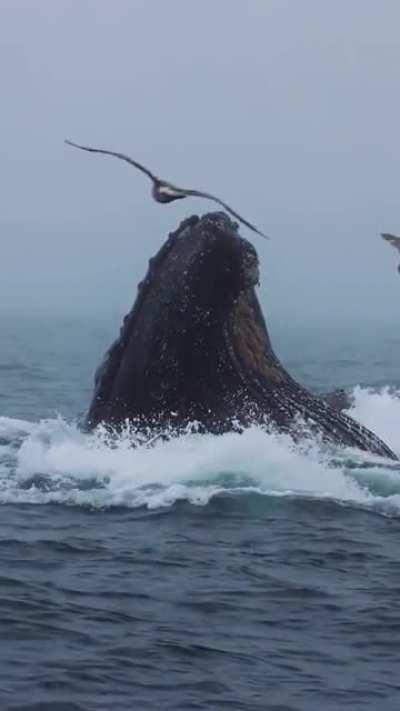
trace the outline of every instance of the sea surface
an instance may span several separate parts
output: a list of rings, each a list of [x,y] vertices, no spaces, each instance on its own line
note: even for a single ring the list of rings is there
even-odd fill
[[[255,428],[219,436],[191,434],[134,448],[128,431],[111,444],[104,432],[86,435],[77,426],[91,396],[94,371],[101,354],[120,328],[116,319],[21,314],[0,316],[0,711],[220,710],[275,711],[399,710],[400,706],[400,465],[352,450],[327,451],[319,442],[296,446],[288,436]],[[349,325],[285,323],[271,333],[275,349],[293,376],[318,393],[341,385],[355,395],[351,414],[381,435],[400,456],[400,329],[355,322]]]

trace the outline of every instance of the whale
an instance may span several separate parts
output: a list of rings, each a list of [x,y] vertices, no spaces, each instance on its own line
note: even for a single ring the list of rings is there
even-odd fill
[[[323,394],[323,399],[332,407],[340,411],[349,410],[354,404],[354,397],[350,391],[344,388],[338,387],[333,390]]]
[[[256,290],[260,280],[259,260],[255,247],[238,233],[238,225],[223,212],[213,212],[200,216],[194,215],[184,220],[168,237],[155,256],[150,259],[147,273],[139,286],[133,306],[123,320],[119,335],[108,350],[95,375],[94,393],[86,415],[85,428],[92,430],[101,424],[116,430],[129,424],[147,431],[183,431],[195,423],[197,430],[218,434],[255,424],[291,435],[295,441],[317,435],[323,442],[358,449],[393,459],[398,458],[380,438],[340,410],[306,389],[287,372],[274,352]]]

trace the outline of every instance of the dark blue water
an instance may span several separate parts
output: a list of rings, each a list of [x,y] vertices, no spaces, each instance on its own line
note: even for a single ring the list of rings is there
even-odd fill
[[[400,642],[400,472],[395,465],[353,452],[338,452],[335,461],[317,446],[303,451],[285,436],[267,434],[254,427],[241,436],[233,433],[222,437],[191,435],[152,447],[132,449],[128,434],[110,448],[104,435],[82,435],[74,421],[90,399],[93,372],[100,354],[116,332],[118,324],[92,319],[45,318],[1,318],[0,385],[0,640],[0,708],[17,710],[202,709],[284,710],[399,709],[398,663]],[[389,328],[330,329],[318,325],[272,332],[275,348],[293,374],[317,391],[340,385],[355,389],[354,415],[373,428],[399,452],[400,341]]]

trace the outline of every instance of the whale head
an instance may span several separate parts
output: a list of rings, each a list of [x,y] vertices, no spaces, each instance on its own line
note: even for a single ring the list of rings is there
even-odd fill
[[[228,327],[243,295],[254,293],[254,287],[259,281],[259,266],[257,254],[252,244],[238,234],[238,225],[224,213],[214,212],[201,217],[193,216],[183,221],[150,261],[147,274],[139,285],[137,298],[131,310],[124,320],[119,337],[110,348],[96,374],[95,392],[88,418],[91,427],[102,420],[119,422],[134,412],[154,415],[162,410],[174,410],[185,409],[194,416],[199,416],[194,403],[206,401],[199,384],[206,383],[209,390],[213,387],[212,383],[221,379],[223,356],[229,346]]]

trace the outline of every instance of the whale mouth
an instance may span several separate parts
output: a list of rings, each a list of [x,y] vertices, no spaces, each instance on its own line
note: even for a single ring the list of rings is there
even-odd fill
[[[259,278],[257,253],[252,245],[238,234],[237,226],[225,214],[213,213],[200,218],[195,216],[185,220],[169,238],[152,260],[133,307],[125,319],[119,337],[111,347],[96,376],[95,391],[86,420],[87,426],[92,429],[101,422],[110,427],[120,427],[129,422],[148,430],[181,429],[196,421],[204,430],[219,433],[232,429],[233,420],[244,426],[254,422],[277,427],[280,432],[290,432],[296,441],[316,432],[321,438],[334,444],[355,447],[396,460],[396,455],[374,434],[303,388],[286,371],[273,351],[264,317],[254,289]]]
[[[117,419],[122,420],[125,415],[124,402],[130,392],[139,412],[143,411],[150,398],[155,403],[164,402],[170,396],[172,409],[177,409],[173,400],[175,390],[181,390],[182,376],[192,383],[191,399],[195,400],[200,374],[204,369],[209,358],[211,364],[225,348],[225,331],[230,329],[232,314],[242,295],[248,294],[259,281],[258,255],[252,244],[239,235],[237,225],[223,212],[189,217],[172,233],[156,255],[149,262],[148,272],[138,288],[138,295],[132,308],[124,320],[119,336],[109,349],[96,372],[94,397],[87,421],[91,427],[102,420],[112,421],[111,410],[117,410],[116,402],[121,402]]]
[[[238,234],[238,224],[230,219],[224,212],[212,212],[200,218],[191,218],[182,224],[171,237],[177,246],[176,255],[171,254],[170,259],[176,266],[181,265],[181,271],[175,269],[174,279],[178,279],[183,289],[189,288],[194,300],[202,300],[202,293],[207,295],[211,305],[218,305],[226,301],[229,297],[236,298],[241,291],[259,284],[259,263],[257,253],[253,245]],[[170,271],[171,267],[164,263],[165,268]]]

